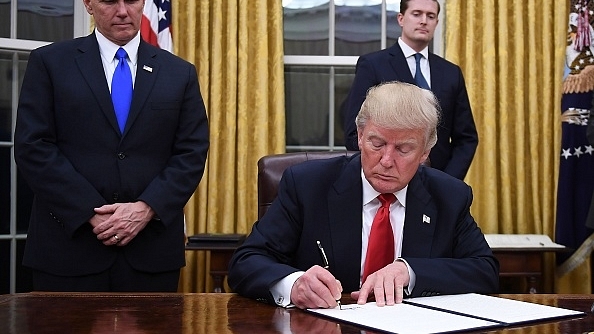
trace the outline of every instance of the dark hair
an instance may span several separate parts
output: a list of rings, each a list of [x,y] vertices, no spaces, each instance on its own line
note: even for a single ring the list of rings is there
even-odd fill
[[[406,13],[405,12],[408,8],[408,3],[412,0],[401,0],[400,3],[400,13],[402,14]],[[439,0],[433,0],[437,5],[437,14],[439,14],[440,10],[440,5],[438,1]]]

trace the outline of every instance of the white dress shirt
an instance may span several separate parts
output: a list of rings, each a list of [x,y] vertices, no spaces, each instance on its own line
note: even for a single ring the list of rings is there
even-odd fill
[[[117,51],[121,47],[109,40],[96,29],[95,28],[95,33],[98,43],[105,75],[106,77],[110,92],[111,92],[111,84],[113,75],[119,61],[115,56]],[[133,86],[134,87],[137,66],[138,52],[140,41],[140,33],[138,33],[132,40],[122,47],[128,53],[128,59],[127,61],[131,71]]]

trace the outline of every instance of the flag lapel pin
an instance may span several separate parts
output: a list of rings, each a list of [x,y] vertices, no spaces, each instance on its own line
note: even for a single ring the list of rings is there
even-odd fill
[[[144,65],[143,68],[143,70],[147,71],[151,73],[152,73],[153,69],[153,68],[146,65]]]
[[[430,217],[426,216],[428,215],[423,214],[423,223],[431,224],[430,223]]]

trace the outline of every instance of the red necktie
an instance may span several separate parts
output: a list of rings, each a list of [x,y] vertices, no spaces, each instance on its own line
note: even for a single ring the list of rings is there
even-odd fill
[[[389,194],[381,194],[377,197],[381,201],[381,205],[376,214],[373,221],[369,237],[365,262],[364,264],[363,279],[363,283],[369,275],[386,266],[394,261],[394,236],[390,222],[389,211],[390,204],[396,200],[395,194],[387,193]]]

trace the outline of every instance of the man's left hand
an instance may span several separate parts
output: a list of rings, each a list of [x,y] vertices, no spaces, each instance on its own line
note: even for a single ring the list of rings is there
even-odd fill
[[[131,203],[118,203],[106,205],[94,209],[97,215],[111,215],[108,219],[94,227],[93,231],[102,242],[106,245],[111,245],[124,246],[130,242],[139,232],[143,230],[155,214],[151,207],[144,202],[139,201]]]
[[[410,279],[408,270],[406,264],[401,261],[396,261],[368,276],[366,280],[359,291],[352,292],[351,297],[357,300],[357,304],[363,304],[367,303],[369,297],[373,294],[377,306],[393,305],[396,303],[401,303],[403,299],[403,290],[405,286],[408,286]]]

